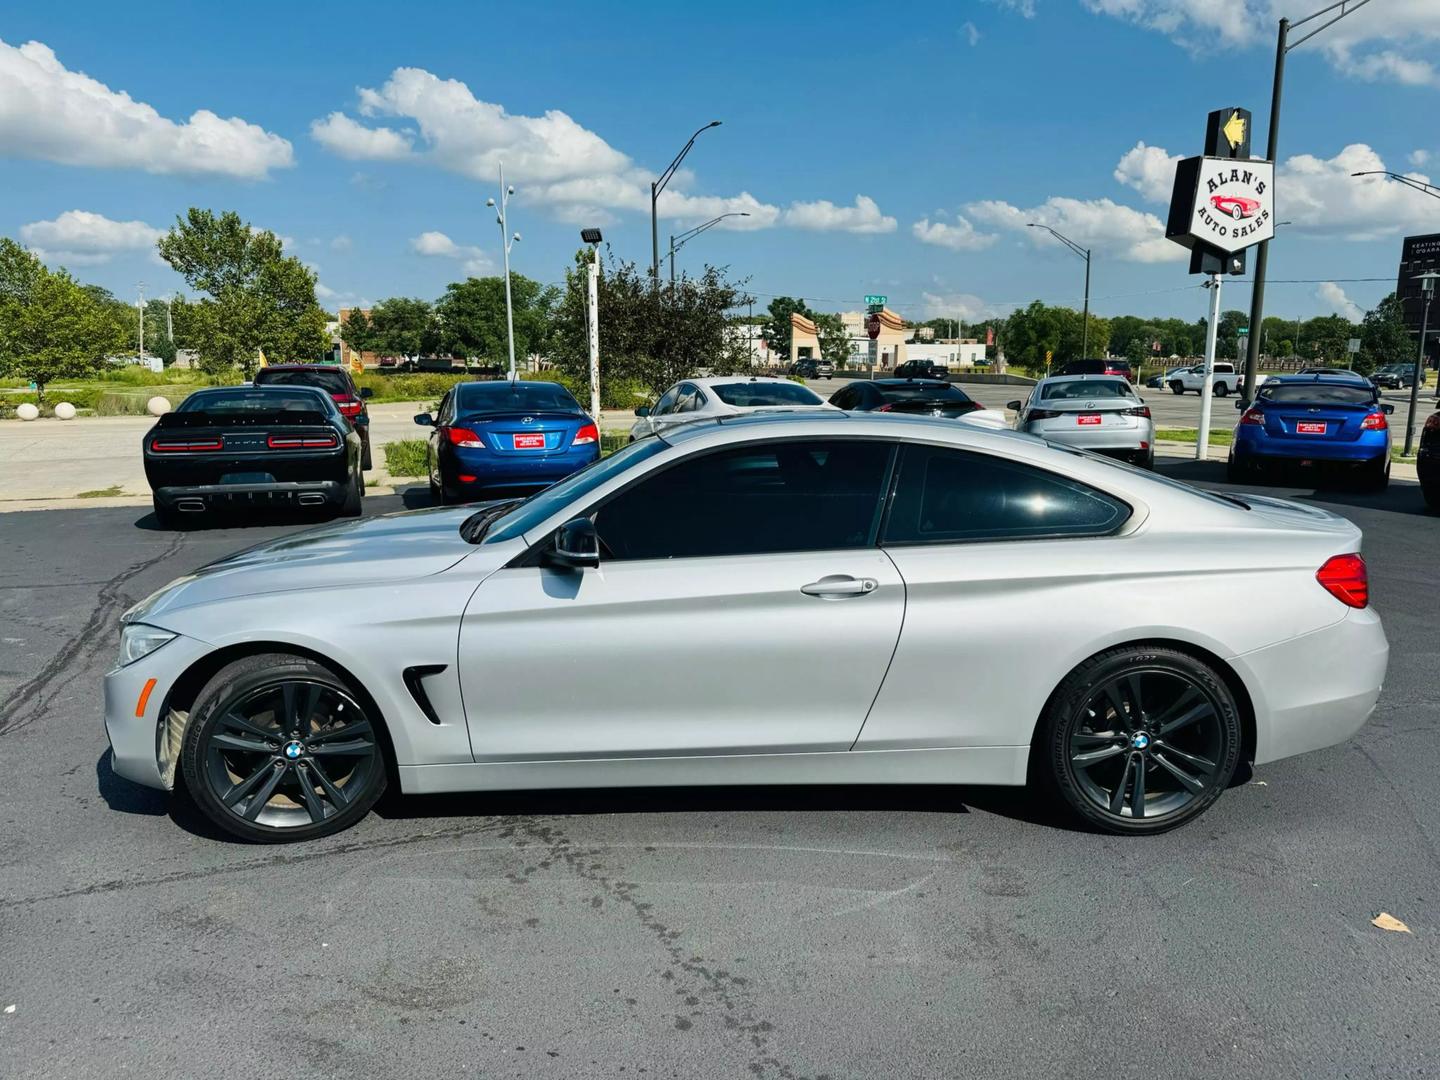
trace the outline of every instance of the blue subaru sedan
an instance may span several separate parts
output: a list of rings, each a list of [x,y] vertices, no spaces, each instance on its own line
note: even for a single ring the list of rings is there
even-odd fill
[[[436,414],[417,414],[415,423],[433,428],[428,441],[427,458],[431,495],[439,503],[452,503],[540,489],[597,460],[601,453],[597,423],[563,386],[547,381],[460,382],[444,396]]]
[[[1258,477],[1272,467],[1283,465],[1344,470],[1354,474],[1368,489],[1383,490],[1389,482],[1391,445],[1388,417],[1394,406],[1380,401],[1376,386],[1355,375],[1295,375],[1269,378],[1259,387],[1255,401],[1247,408],[1236,402],[1243,412],[1236,426],[1228,464],[1228,479],[1239,482]]]

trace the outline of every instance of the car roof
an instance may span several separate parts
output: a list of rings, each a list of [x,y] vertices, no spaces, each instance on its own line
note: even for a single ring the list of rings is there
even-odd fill
[[[853,380],[857,382],[869,382],[877,386],[899,386],[912,385],[936,387],[946,387],[954,385],[947,380],[934,378],[896,377],[888,377],[869,380]]]
[[[216,397],[235,393],[260,394],[278,396],[291,396],[295,394],[310,394],[328,404],[332,401],[329,394],[321,388],[315,386],[290,384],[270,386],[251,383],[233,385],[201,388],[192,392],[186,399],[203,396]]]
[[[1371,385],[1367,379],[1357,373],[1345,374],[1338,373],[1332,374],[1313,373],[1315,374],[1295,374],[1272,376],[1266,380],[1265,385],[1275,384],[1290,385],[1302,384],[1343,385],[1370,389]]]
[[[1080,374],[1049,376],[1038,381],[1036,385],[1060,384],[1066,383],[1102,381],[1109,380],[1123,385],[1128,388],[1132,385],[1123,376],[1098,373],[1092,374]]]
[[[267,371],[283,371],[288,372],[301,371],[336,372],[349,375],[349,373],[345,368],[339,365],[321,364],[308,364],[292,363],[290,364],[268,364],[258,369],[257,374]]]

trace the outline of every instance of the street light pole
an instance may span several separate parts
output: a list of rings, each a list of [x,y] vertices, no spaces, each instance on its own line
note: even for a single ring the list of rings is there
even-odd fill
[[[509,258],[512,245],[522,239],[517,231],[512,237],[508,229],[508,201],[510,196],[514,194],[513,186],[507,187],[503,180],[503,161],[499,166],[499,183],[501,193],[497,211],[497,223],[501,229],[504,264],[509,372],[508,376],[511,383],[517,378],[513,326],[513,313]],[[496,199],[487,199],[486,205],[493,208],[497,207]]]
[[[1266,155],[1266,159],[1277,165],[1278,133],[1286,56],[1290,50],[1299,46],[1330,26],[1367,4],[1371,0],[1336,0],[1323,8],[1295,22],[1282,18],[1279,22]],[[1249,326],[1263,326],[1264,294],[1267,275],[1269,239],[1257,244]],[[1241,391],[1245,404],[1253,402],[1257,388],[1260,345],[1258,336],[1251,333]],[[1290,32],[1336,10],[1340,12],[1292,42],[1289,38]]]
[[[144,323],[145,303],[144,292],[145,284],[142,280],[137,285],[139,299],[137,304],[139,316],[138,334],[139,338],[139,357],[142,363],[144,358]]]
[[[668,167],[657,180],[651,182],[652,238],[652,284],[658,288],[659,278],[658,214],[658,198],[679,166],[690,151],[699,135],[709,129],[720,125],[722,121],[714,120],[696,131],[690,138]]]
[[[1050,233],[1064,244],[1073,252],[1083,258],[1086,263],[1083,319],[1082,328],[1082,359],[1088,355],[1088,315],[1090,292],[1091,264],[1092,249],[1082,247],[1049,226],[1036,223],[1027,223],[1027,227],[1040,228]]]
[[[599,348],[598,315],[599,246],[603,238],[600,228],[583,228],[581,232],[582,241],[592,246],[592,259],[587,271],[588,284],[587,327],[587,340],[589,356],[590,391],[591,415],[596,424],[600,425]]]
[[[1428,333],[1428,318],[1435,290],[1435,283],[1440,277],[1440,273],[1428,272],[1415,277],[1420,283],[1423,302],[1422,322],[1415,376],[1412,383],[1403,454],[1408,457],[1413,453],[1414,431],[1418,404],[1420,384],[1424,377],[1426,357],[1426,341]]]
[[[670,267],[670,279],[672,290],[675,283],[675,253],[691,240],[727,218],[740,216],[745,218],[751,215],[747,212],[730,212],[718,216],[698,226],[680,234],[670,236],[668,252]]]

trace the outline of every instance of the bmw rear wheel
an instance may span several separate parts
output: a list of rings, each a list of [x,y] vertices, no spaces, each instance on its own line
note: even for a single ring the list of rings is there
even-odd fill
[[[1163,646],[1109,649],[1080,665],[1058,688],[1042,721],[1039,751],[1043,753],[1044,778],[1074,814],[1101,830],[1124,834],[1160,832],[1178,826],[1204,812],[1228,786],[1239,760],[1242,736],[1238,707],[1225,681],[1209,665],[1184,652]]]
[[[196,699],[182,746],[181,762],[186,786],[197,805],[218,827],[247,840],[269,842],[310,839],[346,829],[366,814],[387,787],[386,759],[377,723],[348,685],[319,663],[293,655],[269,654],[244,658],[226,666],[209,681]]]

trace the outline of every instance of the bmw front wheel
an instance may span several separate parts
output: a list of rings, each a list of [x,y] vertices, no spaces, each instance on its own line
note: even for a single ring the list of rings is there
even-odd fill
[[[295,655],[270,654],[248,657],[229,664],[212,677],[197,697],[183,743],[181,761],[185,783],[197,806],[220,828],[251,841],[278,842],[316,838],[343,830],[365,816],[387,786],[386,762],[376,718],[370,715],[355,692],[323,665]]]
[[[1159,645],[1114,648],[1089,659],[1070,674],[1057,690],[1042,722],[1037,752],[1043,755],[1044,778],[1074,814],[1098,829],[1125,834],[1161,832],[1187,822],[1206,810],[1228,786],[1239,761],[1242,737],[1238,707],[1225,681],[1207,664],[1184,652]]]

